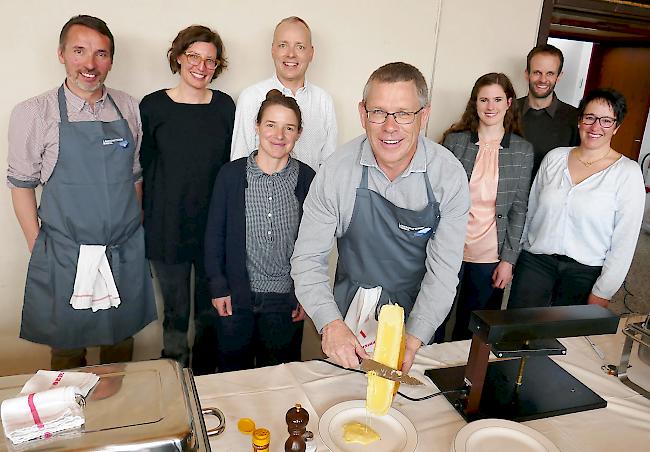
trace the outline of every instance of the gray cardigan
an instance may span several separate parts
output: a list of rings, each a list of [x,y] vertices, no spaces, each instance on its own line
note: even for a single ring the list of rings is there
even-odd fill
[[[505,134],[502,140],[498,158],[499,174],[496,202],[496,215],[498,246],[500,259],[515,264],[521,249],[520,241],[525,221],[534,156],[533,146],[521,137],[515,134]],[[461,162],[467,173],[469,182],[478,152],[478,137],[477,133],[466,131],[448,134],[443,143]]]

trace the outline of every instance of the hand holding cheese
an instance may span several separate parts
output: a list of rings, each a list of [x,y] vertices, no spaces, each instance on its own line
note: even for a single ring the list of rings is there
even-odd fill
[[[383,305],[379,315],[379,322],[373,360],[395,369],[401,369],[406,343],[404,323],[404,312],[402,307],[398,305]],[[398,384],[369,372],[367,376],[368,380],[366,406],[369,412],[376,415],[386,415],[392,403],[394,394],[397,392]],[[412,356],[409,360],[412,364]]]
[[[365,359],[369,357],[352,332],[342,320],[338,319],[329,323],[323,328],[322,337],[322,349],[324,353],[338,364],[349,368],[353,368],[359,366],[359,358]]]
[[[414,361],[415,356],[418,350],[422,344],[422,341],[416,337],[409,334],[406,334],[405,348],[404,353],[403,361],[401,369],[403,373],[408,373]]]

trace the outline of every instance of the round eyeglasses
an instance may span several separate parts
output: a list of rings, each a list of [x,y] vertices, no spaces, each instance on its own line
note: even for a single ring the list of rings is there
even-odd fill
[[[218,65],[218,61],[212,58],[208,57],[204,57],[198,54],[190,52],[184,52],[184,56],[185,55],[189,64],[193,66],[198,66],[203,61],[206,68],[210,70],[214,70]]]
[[[404,125],[413,123],[417,114],[422,111],[425,107],[422,107],[418,110],[414,112],[410,112],[404,111],[394,112],[390,113],[380,109],[369,110],[364,106],[367,116],[369,122],[377,124],[382,124],[386,121],[388,116],[393,116],[396,123]]]
[[[606,116],[602,117],[598,117],[594,115],[590,114],[586,114],[581,117],[581,122],[586,125],[593,125],[597,120],[602,128],[610,128],[617,123],[616,118],[608,117]]]

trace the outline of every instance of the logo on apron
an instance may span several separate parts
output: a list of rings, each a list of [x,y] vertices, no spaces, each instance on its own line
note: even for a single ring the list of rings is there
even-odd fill
[[[125,149],[127,148],[129,144],[128,140],[126,140],[123,138],[116,138],[112,139],[105,139],[102,141],[102,145],[106,146],[116,144]]]

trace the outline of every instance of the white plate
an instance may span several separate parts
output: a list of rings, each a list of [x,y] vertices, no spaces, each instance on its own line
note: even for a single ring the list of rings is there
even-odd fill
[[[331,451],[342,452],[365,451],[371,450],[375,452],[411,452],[415,450],[417,445],[417,433],[414,426],[408,418],[394,408],[390,408],[388,413],[383,416],[372,415],[366,411],[365,400],[355,400],[340,403],[331,407],[321,416],[319,424],[319,434],[324,443]],[[381,439],[366,446],[354,443],[346,443],[343,437],[343,426],[347,423],[355,421],[360,422],[369,426],[378,433]]]
[[[560,452],[558,448],[548,439],[536,430],[516,422],[500,419],[484,419],[469,423],[457,433],[451,448],[451,452],[508,452],[512,451],[521,452]]]

